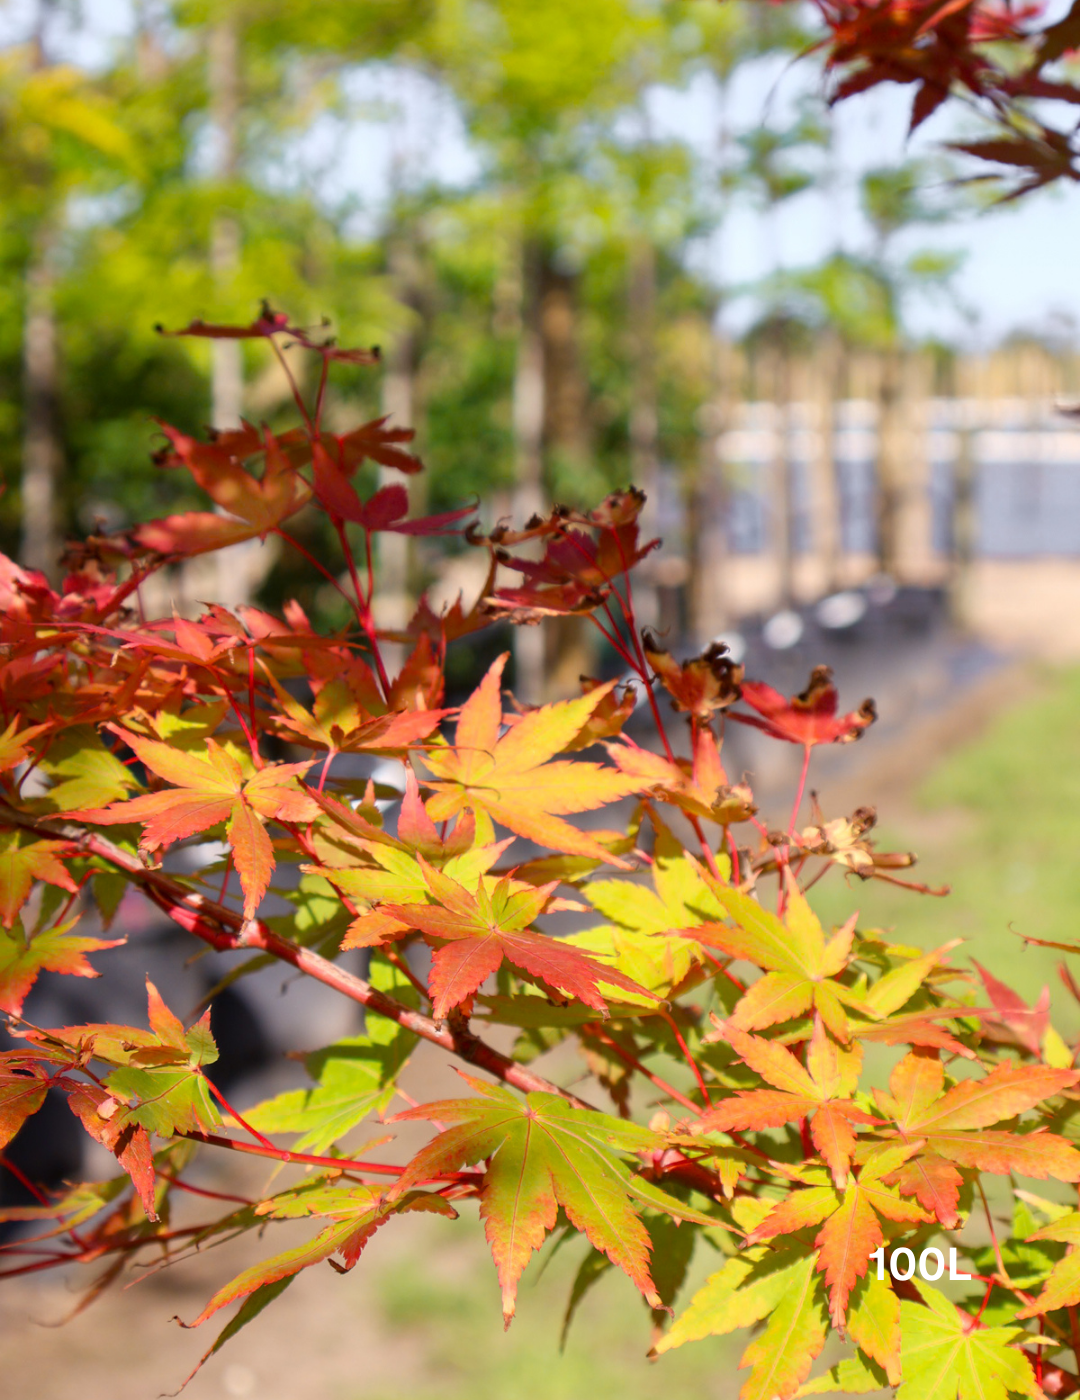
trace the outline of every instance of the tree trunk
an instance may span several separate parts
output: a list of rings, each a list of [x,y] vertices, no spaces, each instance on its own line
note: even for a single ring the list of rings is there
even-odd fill
[[[892,347],[882,353],[879,368],[878,393],[878,443],[876,488],[877,564],[880,573],[898,579],[901,569],[900,554],[900,519],[903,503],[904,484],[903,431],[901,403],[902,358],[900,349]]]
[[[732,622],[725,592],[725,568],[728,552],[727,521],[729,502],[723,450],[723,434],[731,427],[736,390],[734,347],[713,328],[711,335],[711,364],[712,395],[698,410],[700,441],[699,461],[690,499],[688,539],[690,573],[689,590],[689,633],[696,644],[704,646]]]
[[[840,588],[842,543],[841,518],[841,496],[836,449],[837,421],[837,403],[842,396],[844,348],[835,330],[828,328],[821,335],[811,368],[812,393],[816,412],[816,444],[811,468],[812,506],[812,545],[821,569],[821,592],[829,594]]]
[[[659,425],[656,365],[656,321],[657,273],[655,249],[647,239],[637,239],[630,249],[628,275],[628,297],[631,400],[629,418],[630,455],[633,483],[646,492],[647,500],[642,519],[644,528],[654,534],[657,528],[660,463],[659,456]]]
[[[645,492],[646,500],[640,522],[643,539],[654,539],[660,531],[660,468],[658,395],[656,365],[656,325],[657,269],[655,248],[649,240],[639,237],[630,245],[628,261],[627,304],[629,331],[628,344],[630,376],[629,437],[632,482]],[[636,574],[637,610],[643,623],[664,628],[653,564],[656,556],[650,556]]]
[[[211,29],[209,47],[209,80],[211,113],[216,144],[214,177],[224,186],[235,180],[239,169],[239,119],[240,111],[239,42],[235,19],[229,15],[219,20]],[[211,399],[214,427],[230,428],[239,426],[242,412],[243,376],[240,341],[226,339],[211,341],[212,359]],[[226,288],[235,274],[240,254],[240,232],[235,218],[225,211],[220,211],[212,227],[210,258],[212,273],[220,288]]]
[[[58,336],[55,305],[55,246],[58,220],[55,211],[42,213],[33,232],[25,281],[26,292],[22,352],[23,392],[22,493],[22,563],[41,572],[54,584],[60,577],[59,487],[63,463],[63,451],[60,434]],[[53,7],[49,0],[38,0],[32,38],[32,65],[37,71],[49,67],[45,34]],[[42,188],[46,188],[48,177],[43,169],[39,176]]]
[[[61,538],[58,498],[63,459],[59,422],[59,361],[57,328],[54,299],[55,273],[53,258],[54,236],[50,224],[42,223],[34,233],[30,264],[26,276],[26,307],[23,340],[24,419],[22,458],[22,499],[23,521],[21,555],[24,566],[39,570],[55,583],[60,573],[59,559]]]
[[[213,176],[224,187],[237,179],[240,165],[240,39],[235,17],[226,13],[214,23],[209,35],[208,74],[211,115],[216,145]],[[227,339],[211,340],[211,420],[216,429],[237,428],[242,421],[244,384],[241,341]],[[269,545],[252,540],[216,554],[217,600],[228,609],[249,603],[269,562]],[[225,208],[220,208],[211,230],[210,266],[217,289],[228,301],[228,292],[240,261],[241,233],[235,217]]]
[[[777,575],[777,608],[790,609],[794,600],[794,554],[793,521],[794,511],[790,432],[791,368],[789,349],[781,333],[771,354],[772,385],[774,413],[774,450],[772,464],[771,494],[773,498],[772,521],[772,536]]]
[[[541,263],[540,294],[540,321],[544,380],[543,444],[549,472],[553,475],[557,495],[569,495],[572,505],[595,505],[583,483],[589,479],[591,452],[587,378],[583,370],[580,340],[579,275],[554,266],[549,258]],[[563,695],[577,688],[579,676],[595,671],[594,627],[584,616],[552,619],[545,628],[544,696]]]
[[[405,239],[391,241],[388,260],[397,299],[409,312],[409,320],[399,334],[394,337],[385,354],[382,388],[382,411],[395,427],[414,427],[416,420],[416,380],[422,348],[425,300],[416,250]],[[406,627],[413,610],[409,584],[410,564],[410,540],[408,536],[386,532],[377,536],[378,590],[376,596],[376,619],[380,628],[400,631]],[[389,468],[379,468],[379,486],[403,485],[413,497],[415,481]],[[404,649],[398,644],[383,644],[383,656],[389,671],[398,670],[404,659]]]
[[[543,440],[545,413],[545,371],[540,290],[542,251],[537,240],[526,236],[521,251],[520,324],[517,361],[513,389],[513,422],[515,457],[515,487],[512,513],[515,525],[520,527],[534,515],[542,513]],[[539,626],[517,627],[514,632],[515,681],[519,697],[529,703],[538,703],[544,693],[544,636]]]

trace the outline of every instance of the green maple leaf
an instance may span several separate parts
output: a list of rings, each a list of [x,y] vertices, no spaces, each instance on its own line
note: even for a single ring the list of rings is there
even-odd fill
[[[855,926],[852,918],[827,941],[821,924],[793,880],[788,880],[786,916],[784,922],[742,891],[722,883],[706,872],[707,884],[733,922],[733,926],[711,920],[684,932],[704,945],[720,949],[733,958],[748,960],[764,970],[764,975],[751,985],[734,1009],[730,1023],[742,1030],[760,1029],[805,1014],[813,1008],[836,1038],[846,1044],[851,1037],[843,1000],[860,1007],[862,998],[835,979],[849,961]]]
[[[850,1394],[866,1394],[883,1390],[890,1384],[882,1368],[859,1354],[841,1361],[824,1374],[802,1385],[795,1393],[795,1400],[801,1400],[808,1396],[838,1392]]]
[[[740,1361],[740,1369],[750,1366],[750,1375],[740,1391],[740,1400],[784,1400],[793,1395],[806,1376],[814,1360],[823,1348],[827,1333],[826,1307],[814,1269],[813,1258],[805,1258],[793,1271],[788,1287],[772,1312],[763,1332],[751,1342]]]
[[[871,1271],[856,1286],[852,1294],[848,1322],[848,1329],[852,1338],[871,1361],[884,1371],[891,1385],[899,1385],[901,1377],[901,1333],[899,1300],[888,1279],[880,1279]]]
[[[591,953],[600,955],[650,991],[667,991],[683,982],[701,961],[701,953],[692,940],[677,935],[678,931],[701,922],[723,920],[725,910],[675,836],[658,822],[652,874],[655,890],[625,879],[594,880],[584,888],[584,896],[610,923],[572,935],[564,941]]]
[[[655,1147],[662,1141],[653,1132],[604,1114],[576,1109],[558,1096],[537,1092],[520,1099],[509,1091],[463,1075],[477,1097],[431,1103],[397,1115],[397,1119],[426,1119],[453,1124],[416,1155],[389,1193],[390,1200],[421,1182],[490,1158],[480,1190],[480,1211],[501,1283],[504,1318],[508,1326],[515,1310],[517,1283],[530,1257],[554,1227],[560,1205],[573,1227],[584,1233],[591,1244],[627,1274],[653,1308],[662,1304],[649,1270],[650,1239],[635,1205],[649,1205],[677,1219],[712,1225],[719,1223],[684,1205],[630,1170],[618,1155]]]
[[[1027,1235],[1029,1249],[1033,1241],[1050,1241],[1070,1246],[1069,1252],[1054,1264],[1042,1292],[1037,1299],[1018,1313],[1018,1318],[1025,1318],[1052,1311],[1058,1308],[1074,1306],[1080,1299],[1080,1235],[1080,1211],[1072,1211]]]
[[[41,880],[72,893],[78,888],[58,856],[74,852],[70,842],[53,840],[27,841],[19,831],[13,829],[0,832],[0,923],[10,929],[29,895],[33,880]]]
[[[164,1138],[191,1131],[206,1131],[221,1122],[201,1068],[217,1061],[218,1052],[209,1027],[209,1013],[187,1030],[165,1005],[153,984],[148,981],[149,1022],[154,1042],[137,1047],[129,1054],[127,1064],[116,1069],[103,1081],[120,1106],[111,1119],[115,1126],[135,1124]]]
[[[106,748],[97,731],[90,726],[73,726],[56,734],[40,762],[40,768],[56,781],[40,801],[46,810],[64,813],[88,806],[102,805],[120,800],[139,786],[128,768]]]
[[[147,980],[149,1030],[123,1025],[90,1023],[66,1027],[27,1030],[26,1038],[51,1056],[86,1055],[111,1067],[111,1071],[99,1086],[82,1086],[79,1092],[93,1100],[82,1120],[95,1135],[120,1140],[132,1130],[168,1137],[179,1133],[209,1129],[221,1121],[202,1071],[219,1057],[210,1029],[210,1012],[187,1030],[164,1003],[153,984]]]
[[[760,1322],[776,1308],[803,1269],[806,1253],[800,1249],[771,1248],[763,1245],[754,1245],[739,1252],[708,1278],[670,1328],[656,1344],[651,1355],[659,1355],[690,1342],[710,1336],[725,1335]],[[739,1197],[731,1209],[739,1225],[748,1230],[761,1223],[770,1211],[769,1203],[752,1197]]]
[[[1021,1327],[983,1327],[927,1284],[916,1279],[915,1284],[926,1306],[903,1300],[901,1310],[903,1381],[896,1400],[1006,1400],[1009,1393],[1026,1395],[1038,1400],[1042,1394],[1028,1358],[1012,1343],[1026,1335]]]
[[[312,1088],[286,1091],[246,1112],[245,1120],[259,1131],[269,1133],[285,1132],[302,1134],[294,1150],[322,1154],[372,1112],[384,1112],[394,1095],[396,1078],[407,1061],[418,1037],[387,1018],[371,1015],[366,1035],[345,1038],[306,1057],[306,1068],[316,1083]],[[410,983],[396,968],[380,959],[373,961],[369,976],[370,984],[413,1006],[417,997]]]

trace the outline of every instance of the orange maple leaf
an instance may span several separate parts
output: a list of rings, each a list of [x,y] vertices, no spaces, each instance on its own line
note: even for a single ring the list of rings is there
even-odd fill
[[[619,987],[637,996],[649,994],[630,978],[564,942],[537,932],[529,927],[547,905],[559,881],[535,888],[502,877],[489,892],[481,878],[474,894],[418,855],[432,903],[384,903],[378,912],[402,932],[415,929],[436,945],[430,977],[434,1015],[438,1020],[473,995],[487,977],[507,961],[526,974],[606,1015],[607,1006],[598,983]],[[388,921],[384,935],[393,935],[393,927]]]
[[[493,841],[495,820],[520,836],[566,853],[589,856],[620,866],[624,864],[593,837],[562,820],[563,815],[588,811],[642,790],[641,780],[595,763],[580,761],[549,762],[569,746],[616,683],[599,686],[577,699],[544,706],[521,717],[500,737],[503,722],[500,681],[509,652],[498,658],[461,711],[454,745],[429,749],[422,760],[437,780],[429,783],[435,794],[427,805],[432,819],[442,821],[468,808],[477,816],[477,839],[484,843]]]
[[[874,1096],[883,1112],[895,1121],[898,1133],[904,1140],[919,1139],[924,1145],[918,1156],[899,1166],[890,1179],[904,1195],[913,1196],[947,1228],[956,1226],[958,1193],[962,1180],[956,1166],[999,1174],[1015,1172],[1038,1179],[1080,1180],[1080,1152],[1063,1137],[1041,1131],[1022,1133],[992,1129],[991,1125],[1008,1120],[1077,1083],[1080,1072],[1034,1064],[998,1066],[982,1079],[964,1080],[945,1091],[944,1069],[935,1049],[919,1048],[908,1054],[893,1070],[887,1094],[875,1087]]]
[[[823,1224],[813,1243],[818,1250],[818,1270],[823,1272],[830,1295],[830,1311],[835,1327],[843,1327],[849,1295],[858,1279],[864,1276],[872,1254],[885,1243],[879,1217],[905,1224],[927,1223],[931,1218],[916,1205],[904,1199],[883,1179],[920,1148],[917,1143],[890,1147],[877,1153],[864,1164],[858,1177],[850,1177],[842,1193],[832,1186],[813,1186],[795,1191],[778,1205],[747,1237],[747,1243],[757,1243],[803,1228]]]
[[[723,1035],[746,1064],[775,1087],[770,1090],[741,1090],[705,1114],[694,1126],[694,1132],[761,1130],[812,1116],[810,1130],[813,1141],[839,1189],[845,1186],[855,1142],[853,1123],[874,1124],[877,1120],[856,1107],[849,1097],[856,1087],[862,1060],[861,1047],[856,1044],[843,1051],[827,1033],[819,1015],[808,1050],[805,1068],[786,1047],[758,1036],[749,1035],[729,1023],[723,1027]]]
[[[69,813],[69,817],[103,825],[145,822],[140,848],[147,850],[162,848],[225,821],[227,837],[244,893],[244,917],[251,918],[267,888],[275,863],[273,849],[263,823],[268,817],[288,822],[311,821],[319,812],[319,806],[296,785],[295,778],[309,768],[313,760],[292,764],[270,764],[246,779],[237,759],[212,739],[206,739],[206,760],[127,731],[117,731],[148,769],[174,786],[106,806]]]

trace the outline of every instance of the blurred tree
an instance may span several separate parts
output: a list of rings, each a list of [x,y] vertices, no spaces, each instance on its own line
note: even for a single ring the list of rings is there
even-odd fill
[[[71,66],[52,63],[49,31],[54,7],[49,0],[37,0],[28,42],[5,53],[0,67],[0,121],[5,151],[2,180],[8,252],[24,292],[21,321],[22,415],[21,452],[22,556],[25,564],[56,576],[61,511],[57,493],[63,464],[60,418],[60,367],[56,304],[64,237],[71,208],[78,199],[105,198],[131,170],[135,152],[128,136],[119,123],[108,82],[95,82]]]

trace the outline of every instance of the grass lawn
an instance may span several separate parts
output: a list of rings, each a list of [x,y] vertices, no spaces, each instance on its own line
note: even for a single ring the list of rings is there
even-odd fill
[[[921,859],[913,874],[931,885],[950,884],[953,892],[943,900],[921,896],[878,882],[852,881],[848,891],[833,874],[821,883],[815,901],[822,916],[838,921],[859,907],[861,926],[891,928],[897,941],[931,947],[958,936],[968,941],[952,955],[961,966],[972,956],[1030,1001],[1049,982],[1055,1023],[1066,1036],[1080,1035],[1080,1011],[1055,972],[1063,954],[1025,945],[1019,934],[1080,942],[1080,669],[1047,673],[1035,696],[1003,710],[981,735],[944,756],[917,785],[903,813],[881,812],[880,848],[915,850]],[[915,752],[910,757],[914,772],[925,771],[927,759]],[[1080,959],[1071,959],[1073,972],[1080,980]]]

